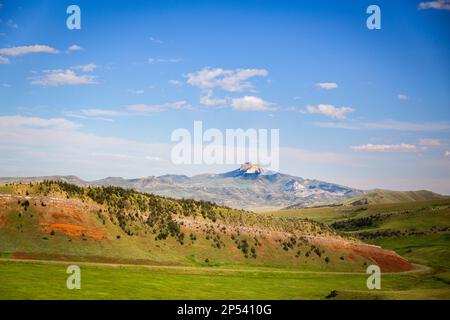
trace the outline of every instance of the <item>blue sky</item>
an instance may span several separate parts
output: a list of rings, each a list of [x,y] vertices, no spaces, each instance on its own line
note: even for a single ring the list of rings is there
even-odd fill
[[[192,129],[194,120],[202,120],[205,128],[280,128],[280,171],[308,178],[315,178],[365,189],[384,188],[404,190],[427,189],[450,194],[450,64],[450,1],[376,1],[381,10],[382,30],[369,30],[366,25],[368,1],[75,1],[81,9],[81,30],[68,30],[66,9],[73,1],[0,1],[0,176],[73,174],[89,180],[109,176],[137,177],[173,173],[191,174],[226,171],[234,166],[210,165],[175,166],[170,160],[171,134],[177,128]]]

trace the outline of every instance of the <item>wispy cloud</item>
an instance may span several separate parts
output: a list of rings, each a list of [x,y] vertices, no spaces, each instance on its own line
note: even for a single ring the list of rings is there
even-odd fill
[[[151,156],[145,156],[144,159],[148,161],[161,161],[162,159],[161,157]]]
[[[0,56],[0,64],[9,64],[10,62],[10,60],[6,57],[4,57]]]
[[[418,8],[420,10],[434,9],[439,10],[450,10],[450,0],[438,0],[434,1],[430,1],[424,2],[419,3]]]
[[[435,139],[425,138],[419,140],[419,144],[422,146],[440,146],[441,144],[440,140],[439,139]]]
[[[154,58],[150,57],[148,60],[149,65],[150,64],[159,63],[178,63],[182,61],[181,59],[177,58]]]
[[[368,144],[357,146],[352,146],[351,149],[355,151],[372,152],[416,152],[417,150],[416,146],[411,144],[401,143],[403,144]]]
[[[397,96],[399,100],[409,100],[409,96],[408,96],[404,94],[398,94],[398,96]]]
[[[17,29],[19,27],[18,24],[11,19],[8,19],[5,23],[6,26],[13,29]]]
[[[446,158],[450,158],[450,151],[446,151],[444,155]]]
[[[209,106],[222,106],[227,104],[228,102],[228,100],[224,98],[213,98],[212,95],[213,94],[211,90],[210,92],[207,93],[207,95],[203,96],[200,98],[200,102],[202,105]]]
[[[129,89],[131,90],[127,90],[132,94],[137,95],[141,95],[145,93],[145,91],[141,89]]]
[[[422,132],[445,131],[450,131],[450,123],[441,122],[427,123],[419,123],[405,122],[393,120],[386,120],[375,122],[368,122],[362,121],[352,120],[333,122],[316,122],[315,125],[324,128],[344,129],[361,130],[382,130],[405,131],[417,132],[424,131]]]
[[[151,36],[150,38],[149,36],[149,40],[154,43],[162,44],[164,42],[161,40],[156,38]]]
[[[97,120],[108,121],[113,121],[112,117],[113,118],[127,115],[127,112],[123,111],[114,110],[108,109],[104,109],[93,108],[89,109],[82,109],[79,111],[73,112],[75,111],[68,111],[64,113],[67,117],[83,119]]]
[[[312,105],[308,105],[305,110],[304,110],[300,112],[311,114],[319,114],[333,118],[341,119],[345,119],[347,114],[355,111],[355,109],[347,107],[343,107],[339,108],[329,104],[320,104],[316,106]]]
[[[81,51],[84,49],[80,46],[75,44],[70,46],[69,46],[67,50],[71,52],[77,51]]]
[[[77,75],[74,70],[68,69],[66,70],[59,69],[55,70],[48,70],[43,72],[45,73],[31,80],[31,85],[50,86],[74,85],[93,84],[97,83],[95,76],[87,75]]]
[[[226,91],[233,92],[239,92],[254,88],[248,80],[254,77],[261,76],[268,76],[268,71],[264,69],[243,69],[227,70],[220,68],[216,68],[204,67],[202,70],[185,75],[188,84],[199,88],[203,90],[211,90],[217,87]]]
[[[316,83],[316,86],[322,89],[330,90],[333,89],[337,89],[338,87],[337,83],[331,82],[326,82],[322,83]]]
[[[76,70],[81,70],[83,72],[92,72],[98,67],[94,64],[92,63],[88,63],[90,64],[78,65],[70,68]]]
[[[46,45],[33,45],[29,46],[22,46],[6,48],[1,48],[0,50],[0,54],[4,55],[13,56],[17,56],[29,54],[34,53],[49,53],[53,54],[58,53],[58,50]]]
[[[180,109],[192,110],[192,107],[184,100],[180,101],[178,101],[171,103],[159,104],[155,105],[141,104],[135,104],[127,106],[126,110],[135,113],[155,113],[162,112],[170,110],[182,110]]]
[[[17,115],[15,116],[0,116],[0,123],[6,124],[11,127],[12,126],[16,127],[41,128],[48,128],[70,130],[75,129],[80,127],[80,125],[74,123],[63,118],[53,118],[47,119],[35,117],[26,117]]]
[[[181,86],[182,84],[182,82],[178,80],[169,80],[169,82],[168,80],[169,84],[171,84],[175,86]]]

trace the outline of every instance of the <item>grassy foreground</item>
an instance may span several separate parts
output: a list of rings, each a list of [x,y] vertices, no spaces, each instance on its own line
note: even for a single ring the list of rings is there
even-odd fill
[[[450,292],[448,285],[435,279],[432,270],[410,273],[382,275],[382,290],[370,291],[366,288],[366,274],[303,272],[295,272],[283,270],[266,270],[250,269],[246,270],[203,268],[187,268],[179,267],[175,268],[136,266],[93,265],[80,263],[81,273],[81,290],[70,290],[66,288],[66,269],[69,264],[58,262],[12,261],[0,260],[0,273],[2,277],[0,284],[0,299],[324,299],[333,290],[337,291],[336,299],[448,299]]]

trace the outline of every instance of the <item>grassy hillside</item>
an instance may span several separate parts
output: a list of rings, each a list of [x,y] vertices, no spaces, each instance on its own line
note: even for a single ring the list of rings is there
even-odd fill
[[[391,252],[366,245],[355,239],[338,235],[333,229],[319,222],[306,219],[277,218],[221,207],[209,202],[189,200],[176,200],[115,187],[80,187],[62,182],[46,182],[37,184],[6,185],[0,187],[0,253],[3,258],[30,258],[54,260],[91,261],[140,264],[165,265],[223,266],[232,265],[298,268],[305,270],[330,270],[351,271],[364,270],[366,265],[378,259],[377,263],[385,266],[386,270],[398,271],[412,269],[411,265],[405,260]]]
[[[286,209],[300,209],[305,207],[314,208],[328,207],[351,206],[371,205],[380,204],[387,204],[404,203],[416,201],[422,201],[442,199],[446,197],[427,190],[411,191],[399,191],[379,190],[375,190],[362,196],[354,198],[346,199],[340,201],[323,203],[318,203],[312,206],[306,206],[302,204],[299,204],[287,207]]]
[[[447,196],[437,200],[419,201],[401,203],[352,206],[323,207],[319,208],[282,210],[265,214],[281,217],[297,218],[302,219],[307,218],[325,223],[341,234],[358,238],[366,242],[372,243],[393,250],[413,262],[431,267],[430,274],[427,281],[439,283],[445,287],[450,289],[450,200]]]

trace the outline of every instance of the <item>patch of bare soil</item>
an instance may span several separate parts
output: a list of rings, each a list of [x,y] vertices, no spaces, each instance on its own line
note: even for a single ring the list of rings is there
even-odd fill
[[[0,195],[0,201],[4,202],[3,207],[8,204],[12,204],[18,201],[28,200],[31,204],[35,204],[36,209],[39,215],[41,230],[41,234],[48,234],[56,232],[61,232],[66,235],[72,237],[89,237],[98,240],[107,239],[107,231],[96,220],[92,213],[95,210],[99,210],[100,206],[90,203],[86,203],[77,199],[62,199],[51,197],[43,197]],[[0,219],[3,217],[1,209],[0,210]]]
[[[358,256],[365,258],[372,261],[379,266],[382,272],[398,272],[414,270],[415,266],[405,259],[393,251],[391,250],[384,249],[378,246],[337,239],[322,237],[316,237],[310,240],[317,244],[341,252],[345,252],[349,257]]]

